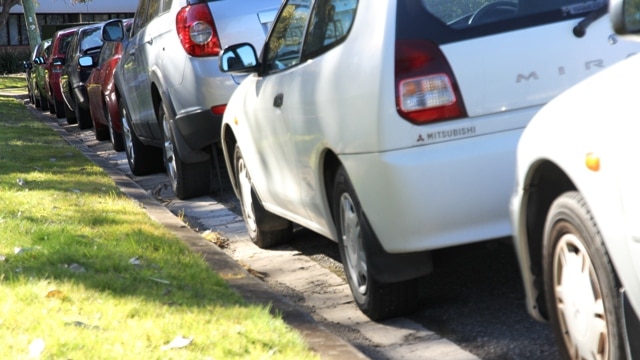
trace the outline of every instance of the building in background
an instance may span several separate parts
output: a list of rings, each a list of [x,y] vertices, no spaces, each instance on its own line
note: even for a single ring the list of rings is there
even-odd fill
[[[53,28],[49,25],[58,25],[72,23],[84,23],[99,22],[117,18],[126,18],[133,17],[139,0],[91,0],[85,3],[75,3],[70,0],[35,0],[35,7],[36,16],[42,39],[52,35],[45,30]],[[16,5],[11,9],[9,18],[4,27],[0,28],[0,48],[13,47],[21,48],[29,46],[28,36],[22,6]]]

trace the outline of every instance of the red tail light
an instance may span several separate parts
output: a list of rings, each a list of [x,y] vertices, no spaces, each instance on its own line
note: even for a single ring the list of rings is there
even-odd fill
[[[415,124],[421,124],[457,118],[466,116],[459,90],[452,71],[446,59],[438,47],[431,42],[416,40],[401,40],[396,42],[395,64],[396,98],[397,111],[405,119]]]
[[[213,114],[216,115],[223,115],[226,109],[227,105],[225,104],[222,105],[212,106],[210,109]]]
[[[188,54],[195,57],[218,56],[221,50],[219,38],[208,5],[205,3],[202,4],[190,5],[183,8],[178,12],[176,19],[176,27],[178,36],[183,47]]]

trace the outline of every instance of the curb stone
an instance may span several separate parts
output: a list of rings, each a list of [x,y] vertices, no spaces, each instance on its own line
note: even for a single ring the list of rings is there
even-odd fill
[[[270,306],[271,312],[279,316],[290,326],[298,331],[305,340],[310,349],[319,355],[323,359],[369,359],[365,355],[352,345],[332,333],[320,324],[308,314],[282,296],[273,292],[268,285],[252,275],[239,264],[216,246],[188,227],[171,212],[132,180],[116,168],[107,160],[100,157],[82,142],[72,137],[54,121],[34,108],[27,106],[28,110],[35,116],[49,126],[71,145],[77,148],[82,154],[102,168],[109,175],[124,194],[136,201],[143,207],[150,217],[165,227],[181,240],[193,251],[201,254],[212,270],[219,274],[223,279],[249,303]],[[12,94],[6,94],[24,102],[24,96]]]

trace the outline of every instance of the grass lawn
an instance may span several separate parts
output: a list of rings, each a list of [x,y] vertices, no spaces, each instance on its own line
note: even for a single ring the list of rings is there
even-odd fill
[[[159,224],[150,219],[142,208],[119,191],[109,176],[46,126],[33,117],[21,102],[0,95],[0,352],[5,359],[238,359],[310,359],[318,357],[308,349],[301,336],[266,308],[247,304],[198,256]],[[24,87],[24,78],[0,77],[0,89]]]

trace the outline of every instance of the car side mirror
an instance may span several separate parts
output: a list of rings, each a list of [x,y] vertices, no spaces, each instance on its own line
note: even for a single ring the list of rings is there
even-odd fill
[[[81,67],[93,67],[94,63],[93,58],[90,56],[83,56],[78,59],[78,62]]]
[[[23,65],[25,69],[29,69],[29,70],[33,68],[33,66],[31,62],[25,61],[24,60]]]
[[[121,19],[114,19],[116,20],[107,21],[102,27],[102,40],[107,41],[120,41],[124,40],[124,33],[125,35],[124,27]]]
[[[37,57],[33,59],[33,63],[40,65],[44,63],[44,58],[42,57]]]
[[[241,44],[233,45],[228,47],[223,50],[219,57],[219,67],[222,72],[229,72],[244,73],[255,72],[258,68],[259,64],[255,49],[250,43],[242,43]]]
[[[609,5],[609,14],[613,29],[618,34],[624,35],[625,34],[640,34],[640,4],[638,1],[628,0],[610,0]]]

